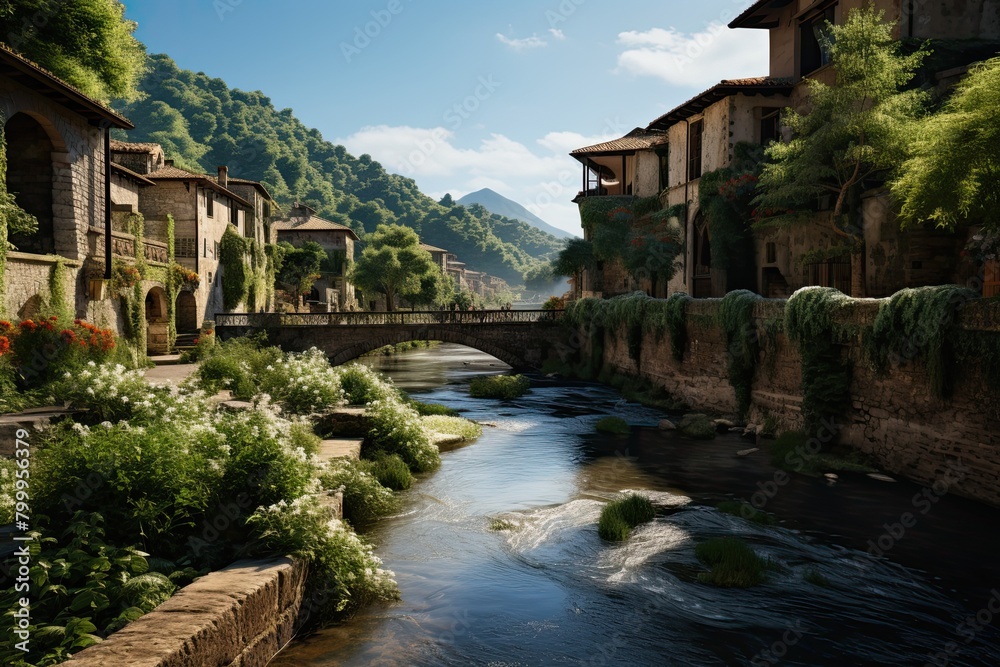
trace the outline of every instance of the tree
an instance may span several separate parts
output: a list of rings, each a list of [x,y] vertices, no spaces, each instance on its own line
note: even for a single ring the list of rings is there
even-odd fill
[[[880,172],[891,170],[906,157],[913,122],[921,115],[927,95],[919,90],[905,90],[927,53],[922,50],[903,56],[899,42],[892,39],[893,24],[884,20],[884,13],[871,6],[852,10],[842,26],[829,26],[830,38],[825,38],[837,76],[836,86],[809,79],[809,110],[803,114],[788,108],[783,119],[794,135],[790,143],[775,142],[766,150],[770,162],[764,165],[758,196],[754,199],[759,219],[765,222],[792,222],[802,219],[792,211],[811,208],[824,195],[835,197],[831,215],[832,229],[852,244],[852,295],[863,296],[862,252],[863,248],[859,203],[862,190],[879,179]]]
[[[99,101],[107,103],[116,98],[128,101],[139,99],[138,84],[146,69],[146,49],[133,35],[137,23],[124,19],[125,6],[116,0],[0,0],[0,38],[13,48]]]
[[[292,295],[294,304],[298,307],[302,294],[309,293],[315,283],[321,276],[321,268],[328,255],[318,243],[310,241],[303,244],[301,248],[296,248],[287,242],[280,242],[280,269],[277,274],[276,282]]]
[[[434,262],[429,252],[420,247],[420,240],[415,231],[401,224],[381,225],[365,239],[367,246],[350,271],[349,278],[353,283],[367,293],[379,293],[385,296],[387,310],[394,310],[396,297],[400,297],[415,302],[423,302],[433,292],[436,299],[441,285],[434,287],[434,281],[440,280],[440,269]]]
[[[583,239],[575,238],[569,240],[552,265],[552,273],[557,276],[571,277],[583,270],[596,268],[596,261],[593,244],[589,241]]]
[[[901,166],[898,177],[891,183],[892,194],[901,204],[900,217],[903,225],[933,220],[940,227],[953,228],[961,221],[980,223],[988,230],[1000,230],[1000,57],[972,66],[967,77],[956,86],[953,95],[939,112],[919,121],[912,131],[914,142],[912,154]]]

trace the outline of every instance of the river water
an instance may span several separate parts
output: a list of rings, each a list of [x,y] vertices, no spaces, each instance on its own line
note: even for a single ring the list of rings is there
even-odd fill
[[[798,475],[779,487],[765,452],[736,456],[755,444],[730,433],[710,442],[691,441],[655,428],[663,413],[625,401],[610,387],[537,378],[532,392],[516,401],[470,400],[466,384],[473,377],[507,370],[498,360],[468,348],[445,345],[367,361],[419,398],[457,408],[468,418],[493,423],[476,443],[442,453],[442,469],[425,476],[404,496],[404,512],[382,521],[367,535],[401,586],[401,603],[366,610],[346,623],[295,641],[273,661],[273,666],[622,665],[1000,665],[1000,541],[997,511],[903,481],[885,482],[859,474],[841,474],[836,482]],[[749,589],[721,589],[697,582],[696,543],[717,536],[740,536],[776,565],[765,584]],[[603,502],[625,489],[643,490],[658,504],[658,518],[634,531],[625,544],[609,544],[598,538],[596,524]],[[722,499],[749,498],[758,491],[781,522],[776,526],[758,526],[713,509]],[[622,416],[634,427],[631,436],[596,435],[593,425],[607,415]],[[907,511],[916,517],[909,527],[894,526]],[[869,541],[883,548],[882,556],[869,556]],[[494,531],[494,520],[507,521],[512,528]]]

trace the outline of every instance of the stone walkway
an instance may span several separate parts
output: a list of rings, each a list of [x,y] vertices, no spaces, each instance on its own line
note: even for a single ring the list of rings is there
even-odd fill
[[[145,377],[151,384],[163,386],[168,385],[178,386],[190,377],[197,368],[197,364],[179,364],[179,355],[162,356],[150,358],[157,366],[145,370]]]

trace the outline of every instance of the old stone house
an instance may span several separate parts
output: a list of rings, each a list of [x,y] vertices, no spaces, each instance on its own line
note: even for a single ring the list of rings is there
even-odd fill
[[[8,253],[4,270],[6,288],[1,300],[6,315],[26,320],[53,306],[54,293],[63,292],[74,315],[123,332],[125,328],[121,301],[108,290],[114,261],[133,265],[140,247],[151,272],[140,284],[145,304],[161,307],[161,311],[147,308],[150,330],[147,340],[155,346],[163,341],[158,313],[165,312],[166,245],[158,237],[136,238],[128,217],[137,212],[140,193],[155,186],[148,178],[112,161],[111,129],[132,129],[130,121],[0,44],[0,112],[3,116],[7,155],[6,184],[19,206],[39,219],[38,233],[10,238],[16,249]]]
[[[904,287],[963,281],[977,269],[961,259],[961,249],[975,230],[966,228],[954,233],[925,227],[901,231],[884,187],[865,192],[861,204],[865,251],[852,259],[863,263],[863,284],[852,287],[851,254],[829,223],[833,201],[819,201],[812,221],[791,227],[755,231],[753,258],[755,277],[736,276],[729,265],[713,266],[711,223],[699,206],[699,191],[703,175],[732,166],[740,146],[766,145],[784,137],[780,111],[789,106],[801,109],[809,102],[805,77],[832,83],[835,75],[819,39],[828,21],[841,24],[849,10],[867,4],[867,0],[759,0],[734,20],[729,27],[769,30],[769,76],[720,82],[655,120],[617,140],[573,151],[571,155],[584,164],[583,187],[577,198],[587,235],[587,209],[595,198],[620,198],[621,207],[631,206],[635,199],[658,195],[664,207],[682,207],[684,248],[679,269],[668,284],[637,280],[615,262],[599,265],[593,276],[583,272],[573,280],[575,297],[595,295],[611,296],[640,289],[656,297],[683,290],[697,297],[718,297],[735,288],[749,288],[769,297],[782,297],[805,285],[824,285],[866,296],[886,296]],[[975,48],[958,49],[960,62],[946,62],[927,75],[941,92],[960,78],[968,63],[996,52],[1000,29],[1000,8],[985,0],[972,0],[960,13],[949,3],[907,3],[900,0],[880,0],[875,3],[896,25],[897,36],[902,39],[977,40]]]
[[[314,209],[304,204],[296,202],[287,217],[274,223],[272,227],[272,239],[276,242],[286,242],[295,247],[300,247],[307,242],[317,242],[327,254],[328,259],[307,300],[311,309],[326,312],[348,311],[358,308],[354,285],[345,277],[350,265],[354,260],[355,243],[360,239],[351,228],[319,217]]]

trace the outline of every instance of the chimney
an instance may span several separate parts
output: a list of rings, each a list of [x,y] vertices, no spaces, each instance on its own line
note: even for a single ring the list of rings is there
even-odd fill
[[[164,163],[166,167],[173,167],[174,165],[174,160],[172,159],[165,159]]]
[[[218,182],[220,186],[224,188],[228,188],[228,166],[218,166]]]

